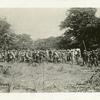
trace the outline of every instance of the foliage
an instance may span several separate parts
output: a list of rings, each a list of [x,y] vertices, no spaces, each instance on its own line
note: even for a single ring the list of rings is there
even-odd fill
[[[20,35],[16,35],[16,39],[17,39],[15,44],[16,46],[16,48],[21,49],[32,49],[33,47],[33,41],[31,37],[29,36],[31,35],[25,34],[18,34]]]
[[[0,18],[0,48],[3,49],[8,49],[10,47],[8,47],[12,41],[12,38],[10,37],[11,31],[10,27],[12,26],[7,22],[5,18]]]
[[[95,16],[96,12],[96,9],[94,8],[71,8],[70,10],[69,8],[69,13],[67,13],[67,15],[64,21],[61,22],[60,28],[62,29],[66,29],[66,32],[65,30],[63,41],[66,37],[66,41],[68,42],[70,40],[69,44],[66,45],[69,45],[74,43],[74,42],[72,43],[72,38],[71,40],[72,36],[74,38],[73,40],[75,40],[81,48],[84,48],[83,41],[84,39],[86,47],[88,47],[88,48],[92,46],[94,44],[99,42],[100,34],[99,35],[100,29],[100,18],[98,18]]]
[[[26,49],[33,48],[33,41],[31,37],[29,36],[31,35],[24,34],[20,34],[18,35],[11,30],[11,26],[7,21],[6,19],[2,19],[1,17],[0,22],[0,48],[4,50],[13,49]]]
[[[37,49],[51,49],[49,48],[54,49],[58,49],[59,47],[59,43],[61,39],[61,37],[49,37],[51,38],[44,39],[40,39],[34,42],[34,48]]]

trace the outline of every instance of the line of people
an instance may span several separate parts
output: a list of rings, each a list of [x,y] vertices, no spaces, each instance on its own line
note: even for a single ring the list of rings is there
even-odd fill
[[[99,55],[100,55],[98,51],[97,50],[87,51],[85,49],[82,55],[80,49],[73,49],[69,50],[69,49],[67,50],[9,50],[5,51],[7,50],[2,50],[0,53],[0,61],[5,62],[20,62],[35,63],[33,62],[38,63],[46,62],[57,63],[63,63],[78,64],[90,66],[98,66],[99,62],[98,64],[99,60]]]
[[[34,62],[41,63],[45,61],[46,62],[52,62],[56,63],[60,62],[62,63],[66,62],[64,63],[69,62],[73,62],[74,58],[73,56],[75,55],[74,53],[73,55],[73,50],[10,50],[6,51],[1,51],[0,54],[0,61],[7,62],[12,62],[10,61],[15,62],[15,61],[20,62]],[[80,54],[80,52],[76,50],[75,50],[76,52],[76,57],[78,53],[80,56],[79,52]]]

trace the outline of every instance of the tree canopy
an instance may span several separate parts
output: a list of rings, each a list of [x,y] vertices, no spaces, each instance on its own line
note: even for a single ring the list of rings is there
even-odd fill
[[[71,8],[66,15],[66,16],[65,20],[61,22],[60,27],[61,29],[65,29],[65,31],[62,41],[66,42],[64,41],[66,41],[67,44],[66,45],[70,46],[76,43],[79,47],[84,49],[83,41],[84,41],[87,48],[89,48],[93,46],[93,44],[99,44],[100,42],[99,40],[100,36],[100,18],[98,18],[94,15],[96,15],[96,11],[98,11],[94,8]]]
[[[15,45],[18,49],[32,49],[33,47],[33,41],[30,35],[26,34],[19,34],[17,35],[16,36],[16,40],[17,38]]]
[[[36,41],[34,41],[34,48],[37,49],[51,49],[49,48],[54,49],[59,49],[59,44],[61,39],[60,35],[59,37],[50,37],[46,39],[40,39]]]
[[[12,29],[11,30],[11,25],[7,22],[6,18],[0,18],[0,49],[4,50],[13,49],[28,49],[33,47],[33,41],[30,35],[24,34],[18,34],[14,33]]]
[[[0,18],[0,48],[3,49],[8,49],[8,47],[13,41],[13,39],[11,37],[11,33],[12,33],[10,28],[11,26],[7,21],[5,18]]]

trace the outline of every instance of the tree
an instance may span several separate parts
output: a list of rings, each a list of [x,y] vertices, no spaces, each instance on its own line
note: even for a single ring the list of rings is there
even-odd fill
[[[77,43],[82,50],[85,49],[84,45],[88,48],[89,48],[94,44],[92,43],[96,43],[100,42],[99,40],[100,36],[100,18],[98,18],[95,16],[96,12],[96,9],[94,8],[73,8],[69,9],[69,10],[66,17],[64,21],[61,22],[60,27],[62,29],[66,29],[66,30],[64,34],[64,38],[66,37],[67,39],[66,40],[67,42],[69,38],[70,39],[70,43],[72,42],[71,39],[71,37],[74,37],[74,41],[75,39]]]
[[[5,50],[8,49],[11,44],[9,44],[13,42],[13,39],[11,37],[12,32],[10,27],[12,26],[7,22],[6,18],[0,18],[0,48]]]
[[[46,39],[40,39],[36,41],[34,41],[34,48],[37,49],[50,49],[50,48],[54,49],[58,49],[59,47],[59,43],[61,39],[61,37],[50,37]]]
[[[33,41],[31,37],[29,36],[31,35],[25,34],[18,34],[20,35],[16,35],[15,48],[18,49],[32,49],[33,47]]]
[[[6,18],[0,18],[0,47],[2,50],[15,49],[29,49],[33,48],[33,41],[31,37],[29,36],[31,35],[24,34],[20,34],[18,35],[12,31],[11,26],[7,21]]]

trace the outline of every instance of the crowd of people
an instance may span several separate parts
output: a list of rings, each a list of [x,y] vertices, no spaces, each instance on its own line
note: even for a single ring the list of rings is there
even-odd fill
[[[81,49],[76,49],[60,50],[55,50],[49,49],[51,50],[2,50],[0,53],[0,61],[5,62],[19,62],[34,63],[40,63],[44,62],[57,63],[63,63],[78,64],[90,66],[98,66],[99,64],[100,56],[100,52],[98,50],[94,50],[88,51],[84,50],[83,55],[80,50]]]
[[[83,64],[89,66],[98,66],[99,65],[100,57],[100,51],[98,50],[94,50],[88,51],[84,50],[82,58],[83,58]]]

